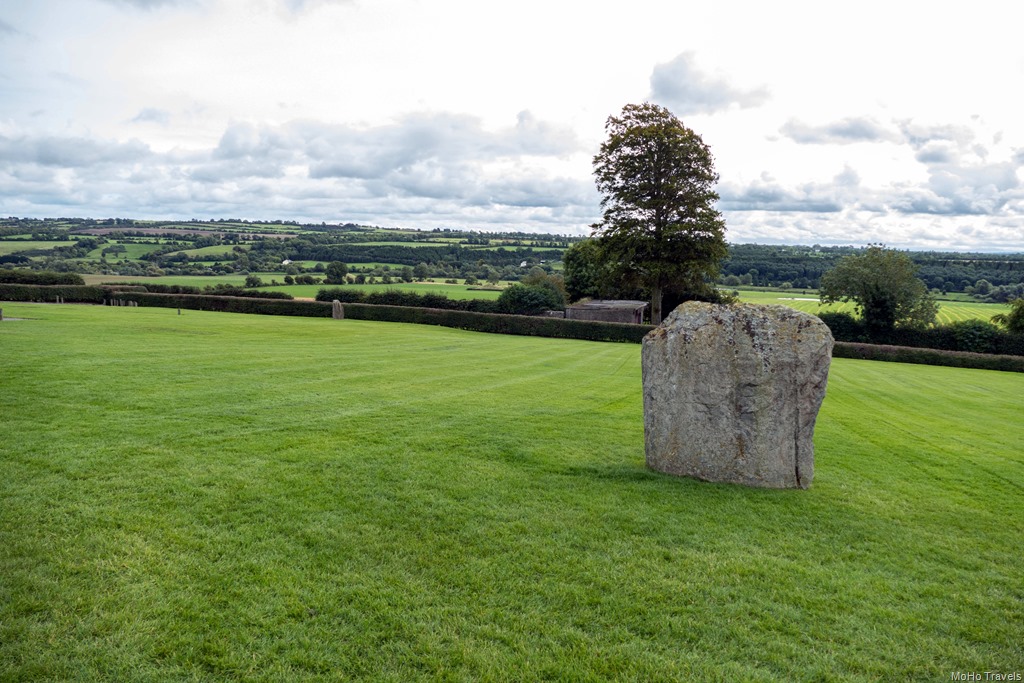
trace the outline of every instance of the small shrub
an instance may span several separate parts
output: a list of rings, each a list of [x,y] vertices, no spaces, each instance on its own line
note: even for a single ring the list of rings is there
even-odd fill
[[[563,309],[566,301],[552,288],[542,285],[533,285],[513,284],[504,290],[497,300],[499,309],[506,313],[520,315],[539,315],[548,310]]]
[[[862,339],[866,333],[864,326],[861,321],[848,313],[834,312],[822,313],[817,316],[829,327],[834,338],[838,341],[858,341]]]
[[[347,288],[335,287],[337,288],[323,288],[319,290],[315,297],[315,301],[329,302],[337,300],[343,303],[349,302],[353,303],[365,301],[365,293],[360,290]]]
[[[980,353],[995,353],[1001,330],[992,323],[979,320],[967,320],[953,323],[949,326],[956,343],[956,350]]]

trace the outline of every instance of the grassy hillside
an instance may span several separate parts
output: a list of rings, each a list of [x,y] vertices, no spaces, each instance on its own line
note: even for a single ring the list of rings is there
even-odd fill
[[[1024,670],[1024,574],[1020,569],[1020,540],[1024,535],[1024,429],[1019,418],[1024,375],[837,359],[819,422],[815,481],[810,491],[764,491],[671,478],[644,469],[638,346],[497,336],[409,325],[135,309],[5,303],[0,332],[4,434],[0,452],[0,680],[606,680],[949,681],[951,672]]]
[[[11,241],[0,241],[0,255],[5,255],[26,250],[51,249],[58,247],[64,247],[76,244],[74,240],[54,241],[13,240]]]

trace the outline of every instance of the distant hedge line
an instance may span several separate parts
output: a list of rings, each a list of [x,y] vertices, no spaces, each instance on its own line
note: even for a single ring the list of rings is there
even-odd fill
[[[1001,355],[930,349],[900,346],[847,342],[836,342],[832,354],[834,358],[846,358],[919,364],[1016,372],[1024,372],[1024,357],[1012,355]]]
[[[844,313],[823,313],[818,316],[826,323],[837,341],[886,345],[988,354],[1024,356],[1024,335],[1013,334],[987,321],[981,320],[966,320],[924,329],[896,328],[881,339],[869,339],[866,327],[861,320]]]
[[[53,302],[60,298],[69,303],[102,303],[108,296],[109,290],[99,286],[71,285],[40,285],[0,283],[0,300],[10,301]]]
[[[609,323],[536,316],[523,316],[456,310],[360,303],[344,303],[344,317],[350,319],[435,325],[491,333],[616,342],[639,343],[653,326]],[[329,302],[186,294],[170,294],[141,291],[143,287],[75,286],[38,286],[0,283],[0,300],[54,302],[59,295],[66,303],[102,303],[115,299],[135,302],[141,306],[147,306],[224,312],[311,317],[332,317],[332,307]],[[1024,354],[1008,355],[850,342],[838,339],[833,350],[833,357],[876,360],[1020,372],[1024,372]]]
[[[599,341],[639,343],[652,328],[652,326],[577,320],[553,317],[512,315],[411,307],[350,303],[344,305],[344,317],[351,319],[436,325],[482,332]]]
[[[478,299],[454,300],[441,293],[420,293],[393,289],[371,292],[349,287],[321,288],[316,295],[316,300],[327,302],[337,300],[345,304],[352,303],[415,307],[450,310],[470,311],[482,313],[501,313],[498,301]]]
[[[651,326],[571,320],[560,318],[521,316],[477,312],[374,304],[344,303],[343,308],[345,317],[350,319],[435,325],[483,332],[574,339],[639,343]],[[128,292],[116,292],[116,298],[136,302],[141,306],[155,306],[215,311],[312,317],[332,317],[332,307],[329,302],[290,301],[201,295]]]
[[[293,300],[293,296],[285,292],[248,289],[222,283],[214,286],[198,287],[186,285],[170,285],[150,283],[127,282],[125,283],[110,283],[106,286],[120,291],[131,288],[139,288],[152,293],[205,295],[247,297],[267,299],[282,299]]]
[[[292,301],[293,297],[285,293],[270,292],[264,297],[259,297],[260,292],[229,287],[205,293],[200,290],[193,292],[174,292],[177,286],[170,287],[157,285],[123,284],[119,285],[111,284],[90,286],[82,285],[40,285],[0,283],[0,300],[23,301],[54,302],[59,297],[68,303],[94,303],[99,304],[114,297],[124,299],[123,293],[155,293],[152,289],[171,290],[165,293],[188,293],[197,296],[246,297]]]
[[[135,302],[140,306],[146,306],[207,311],[306,317],[332,317],[331,305],[319,302],[299,301],[291,299],[243,297],[213,295],[152,293],[119,290],[113,295],[118,299]]]
[[[344,303],[344,316],[350,319],[428,324],[484,332],[587,340],[639,343],[651,326],[575,320],[560,318],[511,315],[470,311],[360,303]],[[310,317],[332,317],[332,305],[325,301],[305,301],[191,294],[156,293],[141,291],[142,287],[40,287],[16,285],[0,285],[0,299],[24,301],[55,301],[58,294],[67,302],[102,303],[113,299],[136,302],[139,306],[147,306],[196,310]]]
[[[5,269],[0,269],[0,283],[30,284],[39,285],[85,285],[84,279],[77,273],[45,271],[35,271],[24,269]]]

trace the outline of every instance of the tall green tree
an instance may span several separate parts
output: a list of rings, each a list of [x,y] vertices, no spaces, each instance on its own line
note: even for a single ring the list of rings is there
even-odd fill
[[[650,293],[652,323],[659,324],[662,318],[662,297],[666,288],[691,292],[711,290],[722,260],[728,252],[724,237],[725,222],[714,206],[719,197],[714,188],[719,178],[710,149],[699,136],[665,108],[651,103],[625,105],[620,116],[609,117],[606,123],[607,138],[593,160],[596,185],[602,196],[603,221],[592,226],[604,253],[625,280],[637,283]]]
[[[995,315],[991,319],[992,322],[1003,326],[1012,333],[1024,335],[1024,298],[1019,298],[1010,302],[1011,309],[1009,313],[1003,313]]]
[[[840,260],[834,268],[823,275],[819,292],[821,303],[832,303],[840,301],[852,301],[864,321],[869,337],[875,340],[883,340],[898,325],[922,327],[934,322],[939,307],[929,293],[926,284],[916,276],[917,267],[906,253],[886,248],[882,245],[869,245],[864,253],[847,256]]]
[[[344,284],[345,278],[349,271],[347,264],[339,261],[332,261],[327,266],[325,270],[325,282],[329,284]]]

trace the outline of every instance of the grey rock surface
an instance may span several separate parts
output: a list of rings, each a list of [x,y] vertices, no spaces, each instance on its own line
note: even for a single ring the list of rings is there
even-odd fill
[[[782,306],[746,304],[728,305],[688,302],[678,307],[642,341],[642,361],[646,460],[649,467],[657,471],[711,481],[774,488],[808,488],[812,482],[814,461],[813,432],[818,411],[824,397],[834,340],[828,327],[817,317]]]

